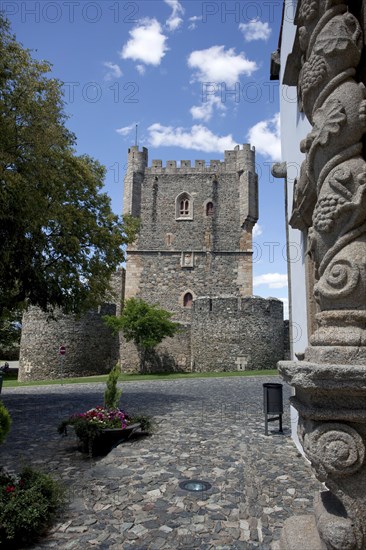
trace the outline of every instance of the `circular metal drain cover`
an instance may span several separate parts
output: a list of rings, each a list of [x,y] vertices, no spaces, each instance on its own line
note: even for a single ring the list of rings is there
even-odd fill
[[[194,492],[198,492],[207,491],[211,488],[211,484],[205,481],[197,480],[187,480],[179,483],[179,487],[184,490]]]

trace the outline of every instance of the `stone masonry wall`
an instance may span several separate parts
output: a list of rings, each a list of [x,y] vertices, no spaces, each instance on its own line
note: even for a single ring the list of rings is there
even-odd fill
[[[281,301],[274,298],[266,299],[254,296],[241,298],[230,296],[229,297],[199,298],[194,302],[194,308],[192,316],[192,348],[193,370],[198,372],[267,369],[276,368],[276,364],[283,356],[284,351],[283,346],[284,327],[283,318],[283,305]]]
[[[102,315],[115,314],[116,306],[102,308],[98,311],[91,311],[79,318],[72,315],[65,315],[59,312],[55,314],[56,320],[47,320],[47,314],[36,308],[31,308],[24,314],[20,356],[19,380],[23,381],[61,378],[62,370],[64,377],[86,376],[108,373],[119,358],[118,336],[113,335],[111,331],[103,322]],[[59,349],[62,344],[66,347],[66,353],[63,360],[60,356]]]
[[[146,370],[151,373],[156,372],[191,372],[191,328],[189,324],[181,324],[180,332],[173,337],[167,338],[153,350],[149,353],[146,365]],[[122,339],[121,368],[123,373],[136,373],[140,372],[140,359],[135,345],[131,342],[123,342],[123,336]]]
[[[219,292],[225,293],[229,292],[239,294],[238,275],[238,263],[239,253],[221,253],[199,252],[193,253],[193,267],[181,268],[182,252],[176,252],[167,253],[161,252],[147,252],[141,261],[141,255],[131,253],[132,263],[136,260],[142,262],[144,266],[139,279],[140,284],[137,290],[136,295],[152,304],[156,304],[174,313],[174,320],[190,323],[191,319],[191,309],[183,306],[184,295],[187,291],[191,292],[194,298],[204,295],[215,295]]]
[[[102,374],[108,373],[119,359],[119,337],[113,334],[103,321],[102,316],[107,315],[119,315],[121,308],[121,301],[124,290],[124,284],[125,274],[122,268],[111,279],[111,292],[107,298],[108,302],[97,309],[88,312],[78,318],[74,315],[66,315],[57,310],[54,314],[55,319],[48,319],[48,315],[36,307],[29,308],[23,317],[19,364],[19,380],[23,381],[60,378],[62,373],[64,377],[72,377]],[[65,345],[66,353],[62,360],[59,351],[61,345]]]

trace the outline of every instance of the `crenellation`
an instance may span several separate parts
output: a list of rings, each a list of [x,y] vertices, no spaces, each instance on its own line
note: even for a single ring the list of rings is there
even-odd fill
[[[190,161],[185,161],[181,161],[180,166],[171,164],[169,165],[163,166],[162,163],[158,164],[155,160],[151,167],[146,167],[144,171],[145,174],[154,173],[163,173],[167,172],[171,173],[173,169],[175,173],[190,174],[201,174],[205,173],[209,174],[230,172],[232,171],[232,167],[227,167],[224,162],[212,161],[211,160],[208,166],[205,161],[195,161],[195,166],[191,165]],[[183,166],[182,162],[184,162]]]
[[[166,168],[165,171],[169,173],[170,172],[175,172],[177,169],[177,162],[174,160],[168,160],[166,164]]]
[[[211,173],[215,171],[225,172],[226,171],[230,172],[236,167],[239,171],[242,166],[248,171],[255,172],[255,148],[248,144],[244,144],[241,149],[239,145],[232,150],[228,150],[224,152],[224,160],[214,159],[207,161],[200,159],[194,160],[194,166],[192,166],[191,160],[181,160],[178,166],[177,160],[167,160],[164,167],[162,159],[153,159],[150,167],[146,165],[143,172],[150,173],[155,173],[155,171],[169,172],[172,170],[183,173],[200,173],[204,172]],[[144,152],[139,152],[137,147],[131,147],[130,150],[136,156],[137,152],[141,157],[140,158],[145,162],[147,158],[147,151],[144,147]]]

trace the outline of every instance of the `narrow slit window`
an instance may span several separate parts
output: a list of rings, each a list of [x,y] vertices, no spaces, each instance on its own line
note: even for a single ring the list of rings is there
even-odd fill
[[[206,206],[206,216],[213,216],[214,212],[214,206],[212,202],[208,202]]]

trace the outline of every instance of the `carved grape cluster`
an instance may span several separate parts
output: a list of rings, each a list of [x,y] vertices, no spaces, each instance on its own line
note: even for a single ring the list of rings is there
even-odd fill
[[[303,22],[307,23],[314,19],[318,11],[318,1],[316,0],[303,0],[300,11],[300,18]]]
[[[302,80],[301,85],[303,93],[306,94],[310,89],[319,85],[324,79],[327,72],[327,69],[325,61],[323,57],[317,55],[313,55],[308,61],[304,63],[302,70]]]
[[[343,197],[333,194],[326,194],[320,198],[314,210],[313,219],[313,224],[315,228],[319,231],[327,232],[331,230],[335,219],[338,213],[340,208],[346,201]]]

